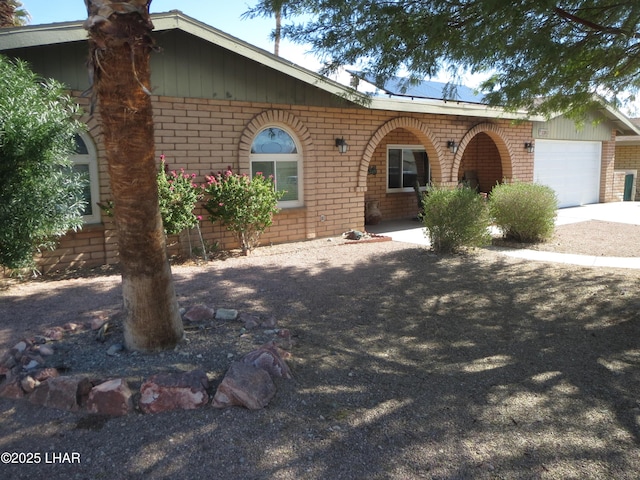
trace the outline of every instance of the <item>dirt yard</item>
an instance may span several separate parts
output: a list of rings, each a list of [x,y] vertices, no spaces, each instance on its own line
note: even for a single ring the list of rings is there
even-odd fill
[[[295,379],[278,381],[276,398],[262,411],[205,408],[154,415],[133,414],[123,418],[105,418],[40,408],[23,401],[0,399],[0,452],[78,453],[81,464],[0,464],[0,478],[215,479],[637,479],[640,465],[640,270],[600,269],[511,259],[490,248],[456,256],[437,256],[422,247],[394,242],[358,243],[322,239],[309,242],[260,248],[251,256],[213,260],[206,265],[173,267],[179,300],[182,307],[200,304],[275,317],[279,326],[294,335],[289,363]],[[86,322],[99,315],[111,319],[114,326],[104,343],[95,341],[95,331],[72,335],[53,345],[65,355],[69,373],[110,377],[125,376],[134,388],[151,373],[205,369],[215,390],[229,364],[271,337],[262,329],[243,331],[241,323],[215,321],[186,330],[186,342],[173,351],[148,356],[123,351],[118,357],[105,354],[110,345],[121,341],[119,276],[99,271],[69,273],[0,289],[0,348],[3,352],[20,340],[66,322]],[[559,227],[553,240],[539,249],[595,255],[640,256],[639,227],[593,221]]]

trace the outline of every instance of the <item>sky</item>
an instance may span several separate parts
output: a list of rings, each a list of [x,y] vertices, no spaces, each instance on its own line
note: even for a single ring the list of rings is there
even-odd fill
[[[240,19],[241,15],[257,3],[251,0],[153,0],[150,9],[151,13],[167,12],[171,10],[180,10],[185,14],[247,42],[273,53],[273,42],[270,38],[271,33],[275,26],[275,18]],[[84,0],[20,0],[31,16],[31,25],[78,20],[85,20],[87,16]],[[280,56],[314,71],[319,70],[320,64],[312,55],[306,54],[309,48],[286,41],[281,41]]]

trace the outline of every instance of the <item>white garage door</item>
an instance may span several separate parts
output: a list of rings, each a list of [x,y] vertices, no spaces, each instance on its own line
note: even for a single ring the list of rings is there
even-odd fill
[[[601,142],[537,140],[535,144],[534,170],[534,181],[549,186],[554,189],[558,197],[559,207],[568,207],[599,202],[601,159]]]

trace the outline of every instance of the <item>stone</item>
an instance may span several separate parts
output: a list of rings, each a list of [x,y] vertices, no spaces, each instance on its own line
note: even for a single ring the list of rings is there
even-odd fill
[[[48,367],[50,368],[45,368],[33,374],[36,381],[43,382],[50,378],[57,377],[59,376],[59,372],[56,368]]]
[[[246,330],[251,330],[259,326],[261,322],[260,323],[260,318],[256,315],[251,314],[243,312],[238,315],[238,320],[242,322]]]
[[[115,343],[109,347],[106,353],[110,356],[117,356],[120,352],[124,351],[124,345],[120,343]]]
[[[21,380],[20,384],[24,392],[28,394],[34,391],[37,386],[38,386],[40,382],[39,382],[29,375],[27,375]]]
[[[123,379],[119,378],[104,382],[93,387],[90,392],[85,406],[90,413],[113,416],[123,416],[133,412],[133,395],[127,384]]]
[[[63,327],[64,330],[70,332],[75,332],[81,329],[81,327],[79,324],[72,322],[67,322]]]
[[[90,322],[90,326],[91,330],[98,330],[103,327],[103,326],[108,320],[104,318],[103,318],[96,317],[92,318]]]
[[[28,397],[29,401],[34,404],[61,410],[74,411],[79,411],[79,406],[77,398],[78,385],[82,378],[70,376],[52,377],[41,383]]]
[[[271,316],[267,318],[261,323],[261,328],[275,328],[277,325],[277,321],[275,317]]]
[[[275,345],[272,341],[255,350],[249,353],[243,357],[242,362],[266,371],[270,375],[276,377],[291,378],[292,376],[289,368],[283,357],[290,355]]]
[[[233,362],[221,383],[218,387],[212,402],[212,406],[216,408],[225,408],[231,406],[242,406],[251,410],[261,409],[266,406],[276,393],[276,389],[271,377],[266,371],[242,362]]]
[[[14,399],[20,399],[25,397],[25,393],[20,384],[20,382],[17,378],[13,378],[13,379],[6,381],[0,385],[0,397]]]
[[[45,329],[44,336],[49,339],[58,341],[63,339],[64,335],[64,330],[63,328],[58,326],[59,327],[53,327],[46,330]]]
[[[207,404],[209,400],[207,390],[209,382],[205,372],[201,370],[194,370],[186,373],[168,374],[158,374],[151,377],[142,384],[140,391],[139,408],[144,413],[156,413],[180,409],[194,409]]]
[[[45,356],[50,356],[54,354],[54,350],[51,346],[45,345],[40,345],[37,350],[40,355]]]
[[[209,321],[214,319],[215,313],[214,309],[210,308],[205,305],[195,305],[185,312],[183,316],[183,321],[194,322],[200,322]]]
[[[216,311],[215,318],[216,320],[231,321],[236,320],[238,317],[238,311],[233,309],[227,309],[221,308]]]
[[[11,349],[15,352],[23,353],[26,350],[28,346],[25,340],[19,342]]]

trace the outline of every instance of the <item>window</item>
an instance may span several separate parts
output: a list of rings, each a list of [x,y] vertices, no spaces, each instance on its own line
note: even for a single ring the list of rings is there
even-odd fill
[[[84,133],[75,135],[76,147],[75,152],[71,157],[73,164],[73,170],[84,175],[87,180],[83,193],[84,199],[87,203],[84,209],[83,215],[84,223],[88,224],[100,222],[100,209],[97,203],[99,200],[99,190],[97,164],[97,157],[94,145]]]
[[[430,171],[428,159],[425,149],[420,146],[392,146],[388,146],[387,159],[387,192],[406,192],[413,191],[417,181],[422,190],[430,181]]]
[[[253,142],[251,149],[251,175],[253,176],[260,172],[265,176],[273,176],[275,183],[276,190],[286,192],[277,205],[281,208],[294,207],[302,205],[302,157],[299,147],[291,134],[279,127],[272,126],[264,129],[258,133]]]

